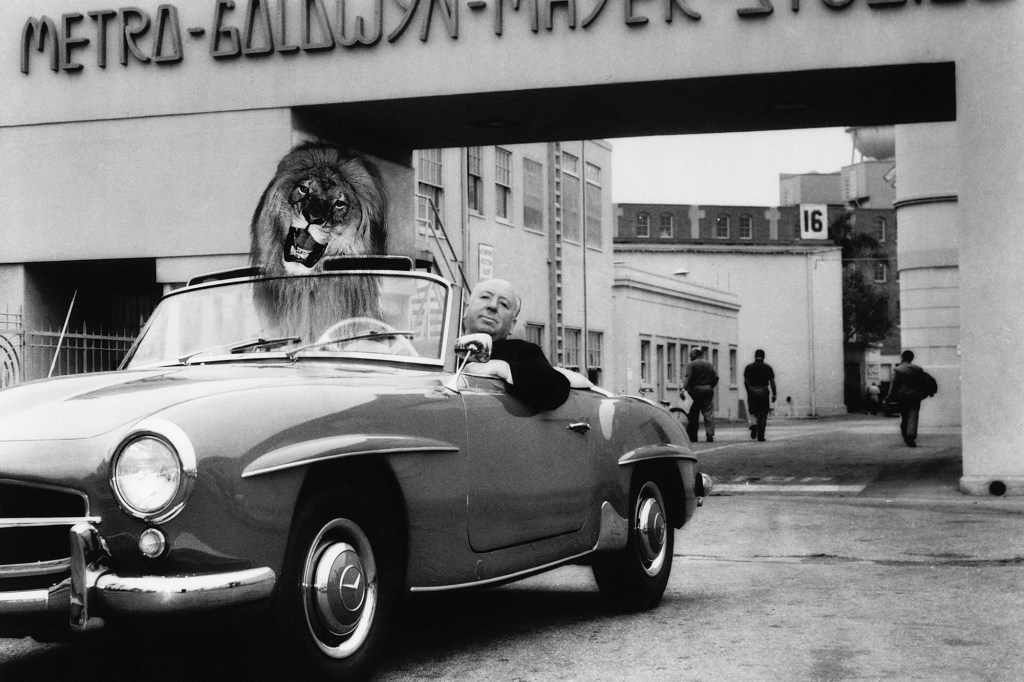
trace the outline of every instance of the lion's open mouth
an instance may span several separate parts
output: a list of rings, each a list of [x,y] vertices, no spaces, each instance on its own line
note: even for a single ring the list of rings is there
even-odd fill
[[[321,243],[315,239],[308,229],[302,229],[292,226],[289,231],[284,246],[284,255],[285,261],[298,263],[309,268],[313,267],[323,255],[326,249],[326,243]]]

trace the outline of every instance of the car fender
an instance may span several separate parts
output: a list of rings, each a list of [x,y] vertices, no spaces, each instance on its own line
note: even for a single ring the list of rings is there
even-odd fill
[[[674,527],[681,528],[693,515],[698,505],[696,494],[696,467],[697,459],[688,448],[673,444],[653,444],[642,446],[621,455],[618,460],[619,466],[629,469],[630,477],[637,466],[660,462],[668,463],[672,467],[665,467],[664,471],[671,472],[669,479],[663,482],[669,516]]]
[[[241,478],[250,478],[283,470],[343,458],[375,454],[380,455],[402,453],[457,453],[460,447],[448,442],[412,436],[373,434],[347,434],[337,436],[325,437],[288,445],[264,453],[244,468]]]

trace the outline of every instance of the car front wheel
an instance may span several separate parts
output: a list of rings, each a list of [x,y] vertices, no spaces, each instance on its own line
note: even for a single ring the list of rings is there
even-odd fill
[[[387,625],[400,594],[404,561],[394,525],[388,521],[389,515],[379,508],[372,508],[356,490],[334,488],[314,494],[302,507],[296,519],[274,605],[273,646],[285,648],[282,665],[294,679],[361,679],[371,675],[385,638]]]
[[[650,476],[634,475],[631,487],[629,528],[626,548],[620,552],[596,558],[592,568],[603,597],[617,610],[636,611],[654,608],[660,601],[666,588],[671,570],[674,542],[673,529],[667,516],[665,502],[658,482]]]

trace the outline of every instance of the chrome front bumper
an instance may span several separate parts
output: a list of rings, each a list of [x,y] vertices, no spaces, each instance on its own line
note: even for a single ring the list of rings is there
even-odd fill
[[[213,574],[177,576],[148,576],[132,577],[120,576],[105,567],[109,558],[96,527],[89,523],[79,523],[70,529],[70,577],[48,589],[8,592],[0,592],[0,618],[24,616],[67,616],[71,630],[82,632],[103,628],[105,616],[184,613],[245,604],[268,598],[272,594],[276,581],[274,571],[267,567]]]

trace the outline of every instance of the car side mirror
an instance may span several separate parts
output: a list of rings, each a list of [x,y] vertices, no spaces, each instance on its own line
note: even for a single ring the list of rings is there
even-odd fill
[[[490,358],[492,347],[492,340],[489,334],[483,333],[474,333],[458,337],[455,342],[455,351],[457,358],[459,358],[463,367],[467,362],[478,362],[482,363],[487,362]]]
[[[486,363],[490,358],[492,347],[492,339],[487,333],[473,333],[458,337],[455,342],[456,372],[453,378],[445,383],[446,388],[458,393],[459,380],[466,366],[470,362]]]

